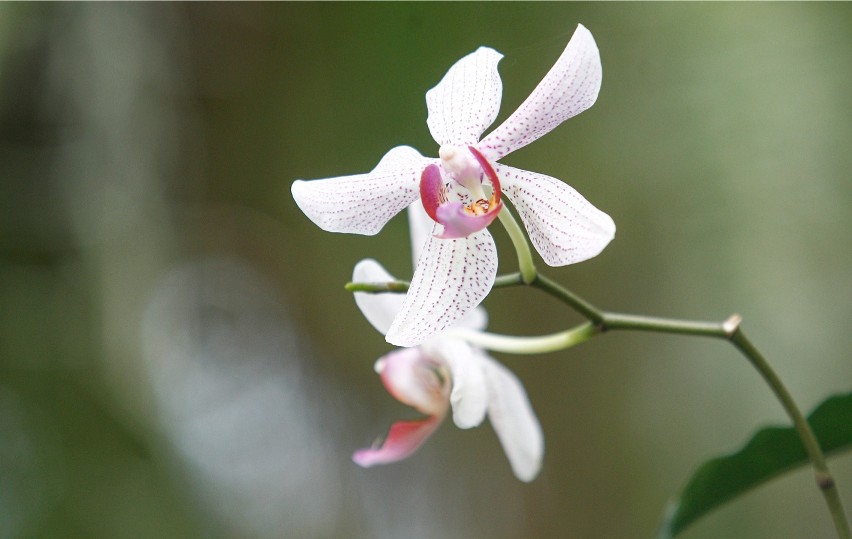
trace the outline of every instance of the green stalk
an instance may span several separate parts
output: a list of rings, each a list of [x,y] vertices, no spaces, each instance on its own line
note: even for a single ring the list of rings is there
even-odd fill
[[[511,213],[505,204],[498,214],[498,217],[508,234],[514,246],[517,253],[520,274],[524,284],[529,284],[533,282],[538,274],[534,263],[529,245],[523,232]]]
[[[763,356],[746,337],[737,324],[732,329],[729,339],[733,344],[750,362],[761,375],[770,387],[792,420],[795,428],[813,465],[816,484],[824,496],[833,520],[839,539],[850,539],[852,535],[834,479],[828,468],[824,455],[811,427],[797,406],[789,392],[780,379]]]
[[[615,313],[600,310],[555,282],[539,275],[532,285],[544,290],[572,307],[578,312],[597,325],[601,332],[620,329],[723,338],[729,341],[740,351],[763,378],[790,418],[811,462],[814,471],[816,484],[823,495],[835,526],[839,539],[852,539],[848,521],[836,487],[835,479],[829,470],[822,450],[810,426],[789,392],[764,357],[746,337],[740,327],[741,319],[740,315],[733,315],[722,323],[701,322]]]
[[[454,337],[462,339],[478,347],[492,351],[517,354],[535,354],[552,352],[562,350],[574,346],[592,338],[598,333],[599,329],[589,322],[568,330],[548,335],[529,337],[503,335],[464,329],[454,329],[448,330],[443,334],[448,337]]]

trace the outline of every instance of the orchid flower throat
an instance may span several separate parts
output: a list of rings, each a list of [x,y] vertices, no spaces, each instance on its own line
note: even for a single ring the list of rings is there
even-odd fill
[[[445,239],[462,238],[487,227],[497,216],[503,205],[501,200],[502,194],[499,178],[488,160],[473,146],[463,147],[442,146],[439,151],[441,161],[440,165],[434,164],[428,165],[421,174],[420,190],[421,200],[428,215],[436,222],[444,226],[444,231],[436,237]],[[483,187],[483,178],[487,179],[491,188],[491,196],[487,195]],[[451,181],[444,181],[448,175]]]

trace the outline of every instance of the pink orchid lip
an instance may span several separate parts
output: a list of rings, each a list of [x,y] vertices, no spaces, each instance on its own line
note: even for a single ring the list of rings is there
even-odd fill
[[[499,213],[503,206],[501,199],[502,191],[498,176],[487,159],[474,146],[467,146],[479,164],[483,172],[492,185],[493,191],[489,200],[479,199],[467,206],[460,202],[447,200],[447,192],[440,167],[435,164],[428,165],[421,174],[420,191],[421,201],[426,212],[432,220],[444,226],[444,232],[437,237],[444,239],[462,238],[489,226]]]
[[[491,224],[497,216],[502,207],[502,200],[495,206],[490,206],[486,212],[481,214],[472,214],[469,209],[460,202],[448,202],[438,207],[436,212],[438,219],[436,221],[444,225],[444,232],[437,236],[442,239],[449,239],[462,238],[485,228]]]

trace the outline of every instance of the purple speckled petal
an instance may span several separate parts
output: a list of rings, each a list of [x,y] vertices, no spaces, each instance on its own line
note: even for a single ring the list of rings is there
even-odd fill
[[[493,239],[487,230],[482,230],[464,238],[456,239],[442,239],[430,237],[419,260],[401,312],[396,317],[386,337],[389,343],[399,346],[415,346],[442,330],[449,327],[481,303],[491,289],[497,272],[497,253]]]
[[[485,47],[481,47],[476,51],[467,55],[453,65],[437,86],[427,92],[426,97],[428,112],[427,124],[434,140],[440,145],[462,145],[475,144],[485,129],[493,123],[497,116],[502,95],[502,84],[496,67],[502,56],[498,51]]]
[[[436,160],[424,157],[411,147],[400,146],[390,150],[371,173],[307,181],[297,180],[292,184],[291,191],[298,206],[317,226],[327,231],[374,235],[393,217],[418,197],[420,175],[424,168]]]
[[[615,224],[609,216],[595,207],[569,185],[552,177],[503,165],[497,165],[497,171],[502,179],[504,195],[508,196],[518,211],[533,244],[546,263],[552,266],[561,266],[586,260],[599,254],[613,238],[615,233]]]
[[[487,158],[494,161],[526,145],[552,130],[564,121],[582,112],[592,106],[596,100],[601,86],[602,70],[598,48],[590,32],[583,25],[579,25],[559,59],[531,94],[509,118],[481,141],[477,146]]]

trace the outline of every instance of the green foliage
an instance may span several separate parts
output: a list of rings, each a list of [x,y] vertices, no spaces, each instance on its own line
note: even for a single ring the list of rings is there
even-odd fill
[[[757,431],[751,439],[739,450],[733,453],[711,459],[699,467],[682,492],[679,500],[673,501],[669,507],[657,539],[668,539],[674,537],[703,515],[730,500],[794,468],[808,463],[808,457],[793,427],[767,427]],[[852,393],[830,397],[818,406],[808,418],[814,432],[823,450],[827,453],[851,447],[852,437]]]

